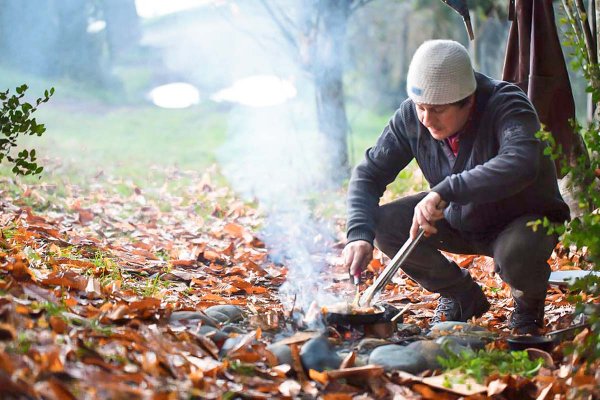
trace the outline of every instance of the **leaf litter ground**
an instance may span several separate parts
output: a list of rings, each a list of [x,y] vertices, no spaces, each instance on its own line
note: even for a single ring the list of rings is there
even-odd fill
[[[192,182],[175,192],[166,186],[145,191],[128,182],[113,180],[83,188],[67,185],[63,194],[52,184],[23,185],[7,179],[1,182],[2,196],[0,221],[0,398],[65,399],[292,398],[301,396],[328,399],[404,398],[408,399],[459,398],[456,394],[437,389],[403,373],[387,373],[377,366],[356,366],[350,356],[337,371],[303,371],[298,348],[311,335],[289,340],[294,365],[278,365],[277,358],[265,348],[289,325],[289,305],[282,305],[276,291],[286,278],[286,266],[273,264],[258,232],[263,220],[257,209],[238,200],[228,188],[214,183],[212,174],[171,171],[170,181]],[[535,378],[489,377],[486,392],[469,398],[565,398],[576,389],[598,388],[599,376],[580,368],[578,355],[564,356],[561,346],[552,355],[558,363],[553,368],[543,368]],[[508,289],[493,272],[493,263],[489,258],[448,254],[480,282],[492,304],[490,312],[473,322],[494,331],[506,332],[506,320],[512,308]],[[239,306],[247,317],[228,336],[241,336],[234,347],[227,348],[209,332],[202,333],[197,319],[192,325],[173,322],[171,315],[187,311],[200,313],[210,306],[225,304]],[[423,290],[401,273],[386,289],[381,299],[392,304],[412,303],[404,321],[426,327],[438,296]],[[568,325],[573,310],[561,288],[550,288],[547,300],[547,320],[551,329]],[[572,254],[559,247],[549,262],[554,270],[579,268],[579,254]],[[333,261],[325,274],[337,276],[329,290],[351,294],[344,269]],[[371,280],[388,260],[377,252],[367,274]],[[341,239],[324,257],[335,261],[341,249]],[[342,216],[338,216],[339,239],[343,237]],[[585,340],[585,332],[575,340]]]

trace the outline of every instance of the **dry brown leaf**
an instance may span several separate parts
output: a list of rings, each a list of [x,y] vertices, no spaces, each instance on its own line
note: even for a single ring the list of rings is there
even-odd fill
[[[290,348],[293,362],[292,366],[298,377],[298,379],[302,385],[308,380],[301,362],[300,353],[299,348],[297,343],[291,343]]]
[[[352,394],[346,393],[327,393],[323,395],[323,400],[352,400],[353,398]]]
[[[298,395],[301,391],[302,389],[301,385],[297,381],[288,379],[280,384],[278,388],[279,392],[280,393],[284,396],[289,397],[294,397]]]
[[[36,390],[41,393],[43,393],[43,398],[50,400],[76,400],[76,397],[60,382],[54,378],[51,378],[48,380],[35,385]]]
[[[23,281],[36,280],[35,276],[26,263],[26,261],[21,258],[17,258],[14,263],[8,265],[8,268],[14,278],[18,281]]]
[[[57,316],[50,316],[48,320],[52,330],[58,334],[63,334],[67,332],[68,326],[66,322],[61,318]]]
[[[353,351],[350,353],[345,357],[340,365],[339,369],[343,369],[355,367],[354,366],[356,358],[356,353],[357,352]]]
[[[12,325],[4,323],[0,323],[0,341],[11,341],[16,339],[17,338],[17,334],[15,329]]]
[[[487,385],[487,395],[489,396],[493,396],[501,393],[505,390],[508,385],[508,383],[507,383],[502,380],[497,379],[490,381]]]
[[[344,369],[333,370],[329,370],[326,372],[327,376],[331,379],[339,379],[352,377],[354,379],[361,379],[377,377],[383,375],[384,371],[383,367],[376,365],[367,365],[365,366],[348,368]]]
[[[41,280],[41,284],[48,286],[60,286],[69,289],[84,290],[87,285],[87,279],[74,271],[62,271],[60,272],[54,272],[49,275],[46,279]]]

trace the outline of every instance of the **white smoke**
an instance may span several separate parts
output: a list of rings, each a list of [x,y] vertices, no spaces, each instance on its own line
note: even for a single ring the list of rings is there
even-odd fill
[[[317,129],[313,106],[310,97],[305,103],[298,99],[276,107],[258,108],[237,107],[233,112],[229,130],[230,138],[220,153],[220,161],[224,173],[235,189],[248,199],[256,199],[267,218],[261,236],[267,245],[274,261],[283,264],[288,270],[287,280],[280,290],[284,304],[290,308],[293,303],[306,312],[313,301],[324,303],[333,301],[333,295],[326,292],[327,283],[320,274],[325,266],[324,255],[335,236],[332,225],[315,217],[311,204],[318,200],[320,192],[331,188],[333,184],[326,171],[328,155],[325,151],[325,143]]]

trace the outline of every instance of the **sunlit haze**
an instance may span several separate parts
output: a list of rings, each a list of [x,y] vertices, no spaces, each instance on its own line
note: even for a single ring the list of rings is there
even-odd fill
[[[264,75],[259,75],[246,78],[236,81],[233,85],[214,94],[211,99],[218,102],[227,101],[254,107],[263,107],[281,104],[297,95],[297,91],[291,82],[279,78],[274,76]]]
[[[143,18],[150,18],[157,17],[203,6],[214,2],[214,0],[135,0],[136,8],[139,16]]]

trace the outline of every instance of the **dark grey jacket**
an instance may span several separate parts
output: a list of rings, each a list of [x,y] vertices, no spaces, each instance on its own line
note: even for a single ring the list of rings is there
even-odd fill
[[[367,150],[365,160],[354,169],[349,185],[347,235],[348,241],[363,240],[373,242],[379,201],[386,187],[414,157],[429,184],[449,205],[445,211],[445,219],[457,230],[475,235],[496,231],[517,217],[528,214],[546,216],[553,221],[566,221],[569,217],[569,210],[559,193],[554,164],[543,152],[542,142],[535,136],[540,127],[536,112],[525,94],[515,85],[476,74],[477,84],[475,108],[471,121],[462,133],[458,156],[453,163],[445,143],[434,139],[418,119],[414,103],[409,99],[403,102],[374,146]]]

